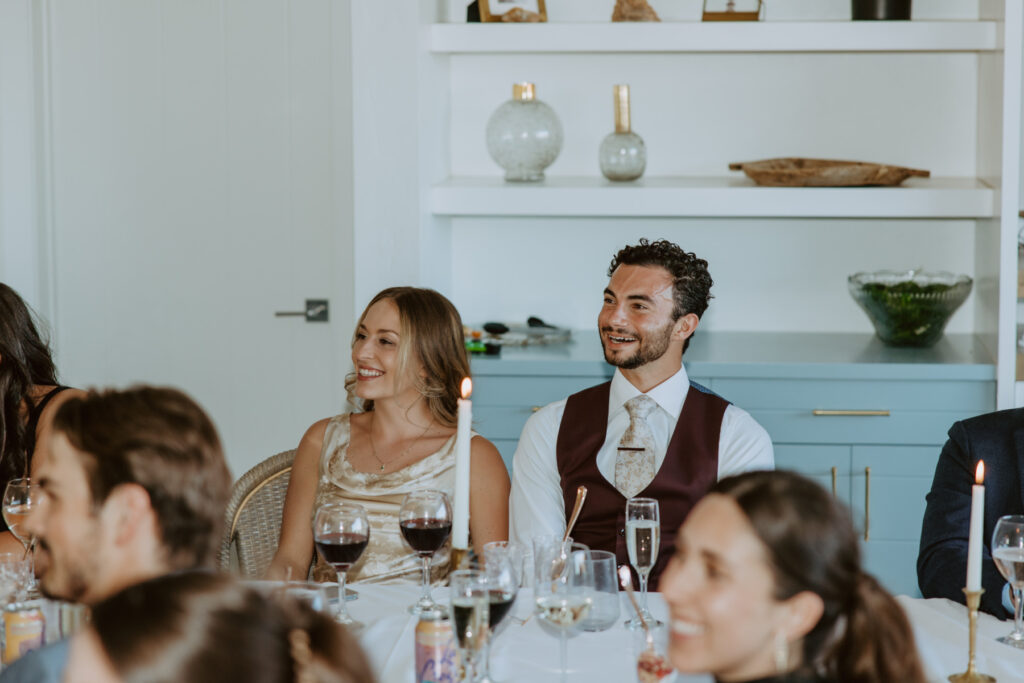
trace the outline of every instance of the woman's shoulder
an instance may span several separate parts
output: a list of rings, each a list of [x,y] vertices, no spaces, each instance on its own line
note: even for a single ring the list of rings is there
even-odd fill
[[[318,453],[322,448],[324,443],[330,440],[341,430],[348,431],[350,415],[346,413],[321,419],[313,423],[305,432],[300,442],[300,448],[315,449]]]

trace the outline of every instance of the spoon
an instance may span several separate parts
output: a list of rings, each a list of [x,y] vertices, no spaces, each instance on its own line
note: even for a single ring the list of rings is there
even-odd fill
[[[575,503],[563,537],[563,543],[569,540],[571,532],[578,518],[587,495],[587,488],[584,484],[577,487],[577,493]]]
[[[587,487],[584,485],[578,485],[575,503],[564,533],[562,541],[563,544],[569,541],[571,532],[579,516],[587,494]],[[566,566],[566,558],[564,554],[560,554],[560,556],[551,563],[551,570],[552,582],[556,582],[565,570]]]
[[[654,651],[654,646],[653,635],[651,631],[650,626],[644,616],[636,600],[632,584],[632,579],[628,566],[622,565],[618,570],[620,582],[623,587],[627,591],[627,595],[645,632],[647,647],[647,651]]]

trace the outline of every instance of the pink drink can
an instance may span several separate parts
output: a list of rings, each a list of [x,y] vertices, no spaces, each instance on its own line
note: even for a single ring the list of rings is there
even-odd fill
[[[428,612],[421,615],[415,630],[415,671],[417,683],[455,683],[460,680],[459,673],[459,665],[452,627],[446,615]]]

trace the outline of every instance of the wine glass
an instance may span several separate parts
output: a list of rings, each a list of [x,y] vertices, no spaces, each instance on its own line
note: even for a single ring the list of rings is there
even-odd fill
[[[40,489],[28,477],[11,479],[4,490],[2,505],[2,514],[9,531],[21,542],[32,567],[29,577],[27,588],[30,592],[36,589],[36,582],[34,572],[34,558],[29,551],[31,538],[27,536],[24,526],[29,515],[39,501]]]
[[[442,491],[428,489],[411,492],[405,496],[399,514],[400,529],[403,537],[422,560],[422,592],[420,600],[409,608],[409,613],[416,614],[440,611],[440,607],[431,597],[430,572],[431,558],[447,541],[452,529],[452,509],[448,496]]]
[[[592,604],[594,588],[592,565],[587,562],[586,550],[571,550],[572,545],[568,543],[547,544],[539,553],[535,547],[535,611],[540,621],[558,632],[560,643],[561,682],[567,682],[567,641],[569,632],[588,616]]]
[[[1015,598],[1014,631],[1006,636],[998,638],[998,642],[1024,649],[1024,622],[1022,622],[1022,593],[1024,593],[1024,516],[1016,515],[1008,515],[999,518],[994,529],[991,545],[992,554],[996,567],[1009,584]]]
[[[363,553],[369,541],[370,529],[366,509],[361,505],[346,503],[329,503],[320,506],[316,512],[313,523],[313,533],[315,545],[321,557],[336,570],[338,582],[338,606],[335,618],[338,622],[356,628],[362,626],[349,615],[344,597],[347,572]]]
[[[488,623],[490,632],[485,653],[482,659],[482,670],[478,680],[482,683],[490,683],[490,658],[491,646],[496,630],[510,612],[515,601],[521,577],[522,558],[520,545],[500,541],[484,544],[484,578],[487,588],[489,607]]]
[[[450,575],[450,594],[452,621],[464,673],[463,680],[472,681],[480,681],[479,673],[481,666],[481,660],[485,659],[490,630],[489,626],[490,612],[489,596],[490,590],[485,573],[479,569],[453,571]]]
[[[626,536],[628,556],[631,564],[640,577],[641,593],[641,611],[648,624],[660,623],[653,617],[648,609],[647,592],[648,577],[657,560],[660,540],[660,517],[658,501],[652,498],[630,498],[626,505]],[[638,616],[625,621],[625,626],[630,629],[641,628],[641,622]]]

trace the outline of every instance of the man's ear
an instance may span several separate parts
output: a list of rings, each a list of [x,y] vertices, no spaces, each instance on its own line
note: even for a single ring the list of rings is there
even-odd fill
[[[687,313],[675,321],[673,329],[673,339],[676,341],[684,341],[690,337],[696,330],[699,324],[699,317],[693,313]]]
[[[114,532],[113,537],[118,543],[122,543],[134,537],[139,531],[142,525],[148,526],[152,524],[152,507],[148,492],[140,485],[133,483],[125,483],[117,486],[111,491],[104,504],[104,515],[106,523],[110,525]]]

